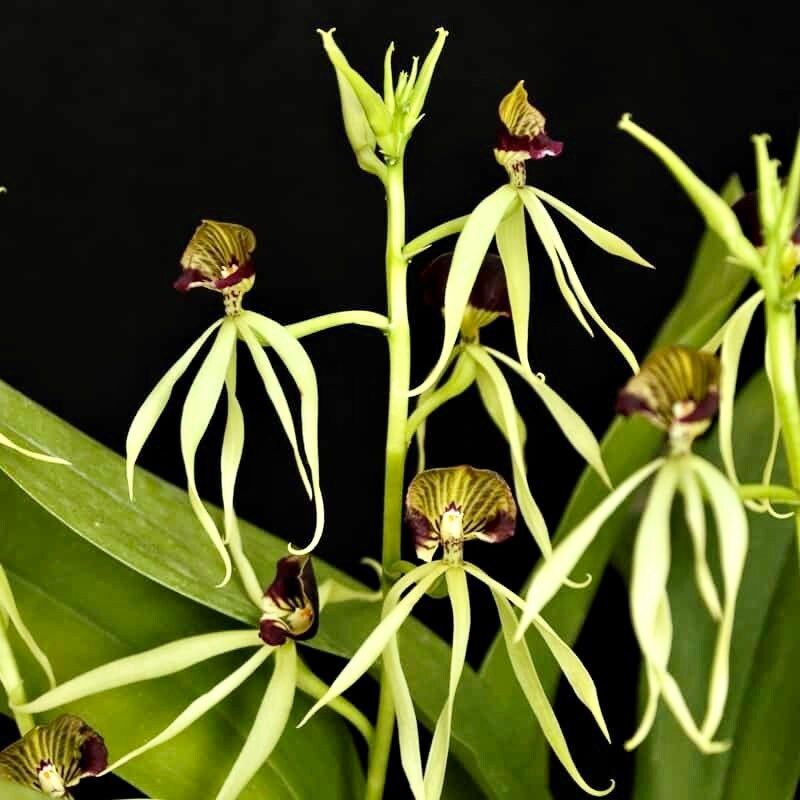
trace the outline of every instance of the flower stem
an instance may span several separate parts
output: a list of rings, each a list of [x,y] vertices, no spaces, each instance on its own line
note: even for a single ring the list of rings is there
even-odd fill
[[[0,618],[0,683],[6,691],[10,706],[24,705],[27,701],[23,682],[8,638],[6,626]],[[29,714],[15,711],[14,716],[21,735],[25,734],[34,727],[33,717]]]
[[[781,430],[792,486],[800,490],[800,400],[796,378],[797,348],[795,310],[794,303],[783,301],[779,296],[767,300],[766,307],[766,316],[768,343],[767,355],[772,385],[781,426]],[[800,558],[800,516],[795,515],[795,521],[798,551]]]
[[[406,452],[405,432],[408,414],[410,379],[410,336],[407,306],[407,260],[403,253],[405,238],[405,206],[402,158],[387,168],[386,186],[387,202],[387,238],[386,259],[389,327],[387,332],[390,366],[388,420],[387,426],[382,553],[382,564],[385,572],[401,558],[402,505]],[[384,670],[381,671],[379,707],[374,738],[370,749],[365,800],[380,800],[383,792],[394,727],[394,706]]]

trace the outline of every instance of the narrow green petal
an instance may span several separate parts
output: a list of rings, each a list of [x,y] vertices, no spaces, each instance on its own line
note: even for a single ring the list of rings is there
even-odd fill
[[[691,471],[685,471],[681,477],[680,486],[684,502],[684,508],[686,523],[692,539],[694,555],[695,577],[699,593],[714,620],[720,621],[722,614],[721,605],[718,592],[713,580],[706,556],[706,518],[702,495],[695,476]]]
[[[517,196],[514,190],[510,185],[504,185],[480,202],[471,214],[457,241],[451,263],[445,294],[443,314],[445,325],[442,348],[438,361],[424,382],[410,393],[413,397],[420,394],[437,382],[444,370],[450,354],[458,339],[460,328],[469,297],[487,250],[504,215]]]
[[[611,738],[600,705],[598,694],[594,681],[586,668],[574,652],[557,634],[543,618],[537,615],[532,622],[541,635],[560,667],[564,675],[578,698],[589,710],[606,739],[610,744]]]
[[[154,679],[179,672],[201,662],[234,650],[260,646],[262,643],[256,630],[237,630],[211,633],[181,639],[148,651],[114,661],[91,670],[64,683],[28,703],[20,709],[32,713],[41,713],[86,697],[126,685]]]
[[[436,226],[408,242],[403,249],[403,254],[405,258],[409,260],[427,249],[436,242],[447,237],[461,232],[468,220],[470,215],[464,215]]]
[[[612,780],[609,788],[605,790],[597,790],[588,785],[579,772],[573,760],[560,725],[537,673],[525,640],[515,641],[515,631],[518,627],[517,618],[505,597],[497,592],[493,592],[501,623],[506,646],[514,674],[548,742],[561,763],[572,778],[584,791],[593,796],[604,796],[612,792],[616,783]]]
[[[416,124],[425,102],[436,66],[449,32],[440,27],[436,31],[437,37],[429,53],[423,62],[409,98],[407,116],[412,125]]]
[[[541,565],[533,577],[526,593],[526,606],[516,635],[517,639],[521,638],[533,619],[547,604],[562,586],[600,530],[604,523],[638,486],[665,463],[664,459],[656,459],[638,470],[626,479],[608,496],[574,529],[555,548],[551,557]]]
[[[46,675],[50,686],[54,687],[56,682],[52,667],[47,656],[38,644],[22,618],[19,611],[4,569],[0,564],[0,616],[5,616],[11,623]],[[0,619],[0,624],[4,620]]]
[[[322,38],[326,52],[335,69],[342,74],[355,93],[373,130],[378,137],[390,132],[392,118],[381,97],[364,79],[361,75],[352,68],[334,40],[333,35],[335,27],[327,31],[317,30]]]
[[[597,246],[610,254],[649,268],[655,268],[652,264],[635,251],[631,246],[615,234],[598,225],[570,206],[552,195],[535,187],[531,187],[532,191],[542,200],[560,212]]]
[[[594,335],[584,315],[583,311],[568,282],[552,237],[552,229],[548,222],[550,218],[541,202],[529,186],[518,191],[520,196],[530,217],[537,235],[540,239],[551,262],[559,290],[573,313],[590,336]]]
[[[345,602],[379,602],[383,600],[383,591],[380,584],[383,578],[383,569],[380,563],[371,558],[362,558],[361,563],[371,568],[376,574],[379,583],[379,588],[375,590],[369,590],[355,589],[343,584],[333,578],[325,580],[319,587],[319,605],[320,611],[329,604],[333,604]]]
[[[528,343],[531,297],[530,270],[525,227],[525,212],[522,204],[518,201],[498,226],[495,235],[498,249],[505,273],[518,356],[523,366],[530,371]]]
[[[330,709],[352,724],[355,729],[362,735],[368,747],[371,743],[374,733],[373,726],[364,714],[351,703],[341,696],[327,704]],[[324,696],[328,689],[328,685],[312,672],[304,662],[298,658],[297,669],[297,688],[312,699],[317,700]]]
[[[279,324],[259,314],[244,312],[243,316],[247,325],[265,339],[285,365],[301,394],[301,426],[304,450],[310,471],[316,514],[316,523],[311,542],[305,548],[296,548],[290,544],[289,550],[296,555],[308,554],[316,547],[322,535],[325,519],[324,504],[321,491],[318,440],[319,397],[316,374],[312,363],[303,346]]]
[[[656,719],[659,698],[661,694],[660,683],[657,670],[651,664],[646,662],[645,667],[648,689],[648,697],[646,706],[639,725],[633,736],[624,743],[625,749],[630,751],[639,746],[649,733]],[[658,664],[662,672],[666,670],[671,650],[673,633],[671,613],[668,598],[665,592],[659,605],[654,632],[654,640],[657,647]]]
[[[267,760],[277,744],[287,724],[293,703],[297,679],[297,656],[295,642],[287,641],[284,645],[276,649],[274,669],[251,730],[240,753],[217,796],[217,800],[235,800]]]
[[[618,124],[619,128],[629,133],[661,160],[681,185],[705,219],[708,226],[719,235],[742,264],[752,269],[759,269],[761,260],[755,248],[747,239],[741,229],[735,214],[727,202],[706,184],[700,180],[677,154],[651,134],[640,127],[631,120],[630,115],[624,115]]]
[[[719,329],[712,337],[709,341],[704,344],[701,350],[710,353],[715,353],[722,346],[724,338],[730,326],[736,319],[739,314],[752,317],[756,307],[764,300],[764,294],[763,290],[759,290],[744,302]]]
[[[0,432],[0,445],[4,446],[32,459],[44,462],[69,466],[70,462],[62,458],[27,449],[17,444]]]
[[[167,728],[140,747],[123,756],[105,770],[101,775],[111,773],[135,758],[174,738],[232,693],[263,665],[274,649],[263,645],[263,646],[241,666],[213,688],[193,701]]]
[[[223,320],[218,320],[209,327],[190,347],[159,381],[138,410],[130,426],[126,440],[126,469],[130,498],[133,499],[134,468],[140,452],[167,404],[173,389],[199,351],[214,331],[222,325]]]
[[[488,356],[487,360],[494,369],[493,373],[487,372],[482,365],[477,373],[477,385],[486,410],[509,444],[516,499],[523,518],[539,548],[546,558],[553,552],[546,521],[533,496],[527,478],[527,469],[524,457],[524,450],[527,433],[523,422],[511,398],[513,413],[512,421],[509,421],[510,410],[508,406],[510,396],[510,391],[503,375]],[[503,388],[498,388],[496,381],[500,381]]]
[[[211,348],[188,392],[183,408],[180,431],[181,448],[187,480],[187,489],[192,509],[223,560],[225,575],[220,585],[226,584],[231,577],[231,561],[215,522],[203,504],[197,489],[195,477],[195,456],[201,440],[206,431],[219,399],[236,342],[236,328],[231,320],[225,319]]]
[[[569,442],[596,472],[609,489],[612,485],[603,461],[599,443],[589,427],[582,419],[543,379],[524,369],[520,364],[501,352],[490,348],[485,348],[486,352],[512,369],[523,378],[541,399]]]
[[[447,566],[436,562],[422,565],[404,576],[394,585],[384,601],[384,613],[381,621],[362,644],[332,684],[328,691],[309,711],[297,727],[302,726],[318,711],[353,685],[380,656],[391,639],[411,612],[414,606],[442,574],[447,570]],[[398,603],[396,598],[414,583],[418,584]]]
[[[388,320],[384,315],[369,311],[359,310],[351,310],[324,314],[284,326],[286,330],[291,336],[297,339],[336,327],[351,324],[366,327],[374,328],[383,332],[388,330]]]
[[[704,736],[710,739],[716,732],[723,715],[729,687],[730,650],[736,603],[748,548],[748,527],[747,518],[736,490],[714,466],[695,455],[690,463],[703,484],[716,521],[725,600],[717,638],[709,685],[707,711],[701,728]]]
[[[444,404],[458,396],[468,389],[475,382],[476,372],[475,363],[463,351],[458,357],[450,375],[439,387],[435,386],[419,397],[415,410],[409,418],[406,428],[406,441],[409,446],[415,433],[428,417]]]
[[[227,397],[227,416],[221,452],[221,481],[225,531],[225,539],[228,544],[232,558],[247,594],[256,607],[260,610],[263,591],[254,569],[244,551],[234,503],[235,484],[243,451],[245,433],[243,412],[236,396],[236,373],[237,361],[235,348],[229,364],[225,382]]]
[[[719,392],[720,396],[719,417],[719,442],[720,452],[725,469],[731,481],[738,485],[738,480],[733,449],[733,425],[734,405],[739,364],[742,348],[754,314],[764,297],[763,292],[757,292],[736,310],[726,325],[722,339],[722,347],[720,357],[720,367],[721,371]]]
[[[453,631],[448,696],[435,728],[426,766],[424,783],[426,800],[439,800],[443,789],[450,743],[453,712],[456,693],[466,660],[466,654],[471,622],[470,604],[465,572],[457,567],[449,569],[446,573],[446,578],[453,616]]]

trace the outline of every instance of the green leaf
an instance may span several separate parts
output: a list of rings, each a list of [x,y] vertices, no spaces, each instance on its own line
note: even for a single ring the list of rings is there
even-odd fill
[[[671,343],[678,343],[701,347],[723,323],[750,278],[749,272],[727,261],[728,248],[712,231],[707,231],[700,244],[684,293],[656,338],[654,346]],[[485,701],[516,733],[516,746],[530,754],[524,766],[524,781],[546,797],[548,782],[548,749],[540,731],[521,722],[526,701],[522,694],[514,689],[514,677],[502,640],[499,636],[493,643],[480,670],[489,693]],[[625,512],[622,508],[612,516],[590,548],[576,566],[576,574],[590,573],[595,578],[590,586],[580,591],[561,591],[547,607],[547,618],[551,625],[568,644],[574,643],[581,629],[604,571],[619,539],[629,528]],[[662,447],[663,436],[642,419],[619,419],[612,423],[603,440],[601,450],[603,460],[615,486],[657,455]],[[602,501],[608,492],[594,471],[586,468],[579,481],[554,536],[554,544],[559,541]],[[542,646],[532,634],[527,638],[537,664],[541,663],[539,673],[549,697],[554,697],[560,675],[555,666],[541,659]],[[742,194],[738,179],[733,177],[721,194],[730,202]]]
[[[128,497],[123,460],[0,381],[0,430],[35,448],[46,442],[73,462],[73,467],[44,465],[0,448],[0,468],[54,517],[40,514],[68,545],[93,552],[66,528],[136,571],[192,600],[242,623],[257,625],[258,613],[235,579],[222,589],[213,589],[219,574],[216,554],[191,510],[186,493],[140,469],[136,472],[137,500],[133,504]],[[516,800],[530,785],[526,771],[531,755],[515,729],[507,727],[485,700],[490,690],[471,668],[465,667],[456,704],[452,737],[453,753],[488,797],[498,800]],[[432,729],[446,696],[450,649],[440,638],[412,617],[400,633],[400,651],[414,654],[405,669],[421,721]],[[349,659],[380,620],[380,608],[371,603],[343,603],[326,607],[319,632],[307,645]],[[68,566],[73,561],[56,548],[56,537],[27,537],[22,548],[19,533],[0,542],[0,564],[20,564],[36,575],[44,551],[48,553],[47,563],[63,581],[72,581]],[[169,640],[225,627],[215,615],[216,624],[199,631],[193,624],[169,625],[161,632],[162,615],[150,615],[143,627],[152,632],[149,641],[133,642],[130,650],[91,650],[98,655],[65,671],[53,664],[61,680],[104,662]],[[264,587],[273,577],[276,561],[286,554],[286,542],[242,521],[239,526],[244,547]],[[344,587],[367,592],[364,585],[317,559],[314,564],[321,585],[331,577]],[[79,573],[93,576],[90,583],[119,580],[113,561],[105,559],[92,570]],[[241,733],[244,738],[261,698],[256,690],[249,698]],[[148,730],[152,734],[159,719],[163,728],[194,695],[181,706],[172,705],[173,715],[160,714]],[[89,592],[74,586],[71,597],[89,599]],[[37,621],[46,608],[28,615],[21,607],[22,617]],[[2,504],[5,525],[14,512],[8,504]],[[208,505],[211,514],[220,526],[223,512]],[[138,597],[139,588],[127,592],[128,597]],[[40,644],[50,653],[48,639]],[[113,619],[107,619],[108,630],[113,630]],[[138,579],[137,586],[147,586],[146,580]],[[147,730],[133,743],[142,743]],[[526,725],[536,725],[526,717]]]
[[[39,792],[2,780],[0,780],[0,796],[5,800],[42,800],[43,795]]]
[[[763,514],[749,514],[750,546],[738,598],[732,636],[730,688],[718,736],[732,740],[731,751],[708,758],[699,753],[667,715],[659,713],[650,737],[644,743],[637,759],[636,800],[743,800],[755,797],[785,800],[792,798],[800,776],[800,757],[797,746],[800,735],[800,686],[795,673],[800,651],[795,622],[800,595],[800,583],[794,549],[792,524]],[[702,607],[693,574],[691,540],[681,521],[673,529],[674,555],[669,591],[676,634],[670,667],[693,709],[702,708],[706,700],[708,678],[714,659],[716,626]],[[770,446],[771,395],[763,373],[746,386],[736,403],[735,443],[746,479],[757,473]],[[717,434],[697,446],[698,453],[719,463]],[[719,564],[719,547],[710,547],[710,563]],[[782,458],[777,465],[779,479],[785,479],[786,471]]]
[[[117,562],[67,529],[6,478],[0,476],[0,499],[4,528],[14,534],[0,537],[0,554],[23,617],[28,620],[51,659],[57,676],[64,680],[111,661],[187,636],[221,630],[230,624],[225,618],[153,583]],[[148,794],[166,800],[206,797],[221,785],[249,731],[268,676],[266,670],[176,739],[126,765],[119,774]],[[310,797],[350,800],[361,793],[363,779],[351,738],[337,716],[325,713],[301,733],[291,723],[268,764],[259,773],[240,800],[261,800],[266,796],[282,800]],[[236,668],[247,655],[226,655],[175,675],[97,695],[65,708],[79,715],[105,736],[112,759],[138,746],[171,721],[185,706]],[[46,680],[17,639],[13,641],[31,698],[48,689]],[[295,706],[292,717],[295,724],[310,704],[303,697]],[[315,753],[314,759],[296,759],[300,748]],[[209,548],[209,571],[216,572],[217,563]],[[59,716],[61,709],[42,718]]]

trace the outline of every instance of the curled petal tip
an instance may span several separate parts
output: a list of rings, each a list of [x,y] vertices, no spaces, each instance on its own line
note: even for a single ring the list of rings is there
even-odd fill
[[[632,116],[630,112],[625,112],[621,117],[618,123],[618,128],[625,130],[632,122]]]
[[[565,581],[565,585],[572,589],[576,589],[580,590],[588,587],[592,582],[593,578],[591,574],[587,572],[583,580],[579,581],[575,581],[568,578]]]

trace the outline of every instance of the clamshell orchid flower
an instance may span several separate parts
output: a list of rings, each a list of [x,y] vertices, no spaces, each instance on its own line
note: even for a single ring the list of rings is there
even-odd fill
[[[669,454],[643,466],[630,476],[556,546],[550,559],[540,565],[527,590],[525,610],[515,637],[520,642],[529,624],[555,595],[610,516],[649,477],[656,475],[641,517],[634,547],[631,574],[630,601],[634,630],[643,655],[648,684],[648,701],[638,729],[626,745],[629,750],[641,743],[653,725],[660,697],[664,701],[687,736],[705,753],[722,752],[729,744],[714,740],[726,703],[730,676],[729,657],[736,601],[748,546],[748,521],[735,486],[713,465],[691,452],[692,442],[709,428],[725,387],[720,382],[720,366],[715,356],[676,345],[654,351],[620,393],[617,406],[619,413],[640,415],[668,434]],[[718,626],[704,717],[698,725],[668,665],[673,639],[673,631],[667,587],[671,553],[670,514],[676,495],[682,495],[684,514],[693,545],[696,584],[703,602]],[[722,587],[718,590],[706,557],[706,501],[711,508],[716,522]]]
[[[0,779],[31,788],[49,797],[70,800],[73,796],[69,790],[80,783],[84,778],[99,775],[106,769],[108,760],[107,750],[102,736],[77,717],[72,715],[63,715],[45,725],[34,727],[21,739],[0,752]]]
[[[523,378],[543,402],[570,443],[595,470],[607,485],[611,486],[602,458],[598,441],[586,423],[545,380],[543,375],[530,372],[514,359],[480,342],[480,331],[497,319],[512,316],[505,270],[499,256],[488,252],[483,260],[462,319],[460,340],[452,352],[448,372],[418,399],[416,408],[408,422],[406,436],[408,445],[416,437],[419,472],[425,469],[425,441],[428,417],[441,406],[476,385],[485,409],[509,445],[515,492],[521,515],[544,556],[548,558],[552,550],[547,524],[533,496],[528,482],[524,451],[528,430],[517,409],[508,383],[499,365],[506,366]],[[425,301],[443,309],[445,289],[452,263],[453,253],[445,253],[432,261],[421,273]]]
[[[313,364],[296,337],[283,326],[263,315],[242,309],[242,299],[255,281],[253,262],[255,235],[243,225],[205,220],[197,228],[180,260],[184,271],[174,284],[181,292],[200,287],[222,293],[226,316],[211,325],[166,373],[140,407],[131,424],[126,443],[128,486],[133,500],[134,466],[143,447],[164,409],[175,386],[207,341],[214,335],[213,343],[187,394],[181,419],[180,438],[190,503],[198,519],[222,559],[225,570],[222,585],[228,581],[232,573],[231,556],[238,560],[241,545],[233,502],[235,485],[244,444],[244,418],[236,394],[237,370],[236,339],[246,345],[291,446],[303,485],[316,507],[316,526],[310,543],[302,548],[290,548],[296,555],[310,552],[319,543],[324,524],[324,506],[321,492],[317,435],[318,421],[318,388]],[[226,391],[228,408],[220,462],[223,505],[225,511],[224,538],[200,497],[195,478],[195,457],[224,387]],[[282,361],[300,392],[302,451],[289,403],[267,353],[268,348]],[[259,595],[258,586],[242,569],[252,599]]]
[[[652,266],[619,237],[591,221],[559,199],[526,183],[526,165],[528,161],[561,154],[564,145],[551,139],[546,131],[544,115],[530,103],[522,81],[499,104],[501,128],[494,156],[508,174],[509,182],[481,201],[469,215],[439,226],[409,243],[404,252],[410,258],[440,238],[460,231],[453,255],[444,296],[444,341],[438,361],[424,382],[411,393],[417,395],[427,391],[442,377],[457,341],[471,293],[492,239],[496,240],[505,273],[519,362],[527,373],[531,372],[528,354],[528,335],[530,312],[530,272],[525,223],[527,213],[551,263],[559,290],[573,313],[588,332],[593,335],[586,314],[604,331],[635,372],[639,365],[630,348],[602,319],[587,294],[547,206],[561,213],[595,244],[607,252],[644,266]]]
[[[318,629],[320,611],[325,601],[376,600],[374,594],[355,591],[328,581],[318,588],[310,555],[290,555],[278,561],[275,579],[264,593],[260,609],[261,617],[257,629],[230,630],[188,637],[151,650],[106,664],[72,679],[17,709],[27,713],[41,713],[101,692],[177,673],[222,654],[239,651],[252,651],[247,659],[231,674],[188,706],[169,726],[139,747],[98,770],[98,774],[110,773],[142,754],[174,738],[231,694],[272,658],[275,664],[261,705],[256,714],[251,732],[222,786],[215,796],[217,800],[235,800],[270,756],[287,725],[297,689],[317,700],[329,689],[298,656],[296,643],[312,638]],[[372,734],[371,724],[355,707],[341,698],[330,707],[349,721],[368,741]]]
[[[513,671],[550,745],[569,774],[586,793],[601,797],[614,789],[595,790],[584,781],[575,765],[560,726],[541,683],[526,642],[513,641],[518,619],[512,607],[524,608],[524,601],[464,558],[464,543],[475,539],[492,543],[503,542],[515,533],[516,505],[509,486],[497,473],[465,466],[423,471],[412,480],[406,498],[406,518],[418,559],[426,562],[403,575],[388,592],[383,605],[382,620],[300,724],[304,723],[324,706],[338,700],[381,656],[395,704],[402,764],[415,800],[439,800],[444,784],[456,694],[465,663],[471,620],[467,575],[472,576],[490,589],[497,606]],[[397,633],[418,602],[444,580],[453,614],[453,635],[448,696],[436,724],[424,769],[413,701],[401,664]],[[532,620],[581,702],[587,707],[607,739],[608,735],[594,684],[588,672],[572,650],[538,614]],[[442,557],[433,560],[439,550]]]

